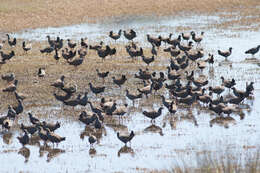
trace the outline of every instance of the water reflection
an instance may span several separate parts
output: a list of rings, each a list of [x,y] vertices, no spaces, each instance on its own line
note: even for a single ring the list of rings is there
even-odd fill
[[[133,149],[132,148],[125,145],[119,149],[118,153],[118,157],[120,157],[121,154],[125,154],[129,153],[133,158],[135,154]]]
[[[29,145],[36,146],[40,147],[40,140],[41,140],[39,136],[33,136],[31,137],[30,137],[29,141]]]
[[[145,132],[158,133],[162,136],[164,135],[161,127],[158,126],[154,124],[151,125],[147,127],[143,130]]]
[[[7,132],[3,134],[3,141],[4,143],[9,145],[10,144],[12,143],[12,139],[13,135],[11,132]]]
[[[30,150],[26,147],[22,147],[18,152],[18,154],[22,155],[25,159],[25,161],[23,162],[27,163],[29,159],[30,155]]]
[[[91,147],[89,150],[89,154],[92,158],[93,157],[96,155],[96,149]]]
[[[47,162],[49,162],[54,158],[58,156],[62,153],[65,153],[65,150],[57,148],[51,148],[46,151],[48,151],[47,158]]]
[[[225,117],[217,117],[211,120],[210,121],[210,127],[211,127],[215,124],[217,124],[221,126],[224,126],[225,128],[229,128],[229,125],[236,124],[236,120],[233,118],[229,116]]]
[[[104,127],[103,127],[100,129],[95,129],[94,127],[86,126],[84,130],[80,133],[80,139],[84,140],[85,138],[86,137],[90,137],[88,136],[93,135],[97,138],[97,142],[98,144],[101,138],[102,138],[103,134],[106,136],[106,131]]]

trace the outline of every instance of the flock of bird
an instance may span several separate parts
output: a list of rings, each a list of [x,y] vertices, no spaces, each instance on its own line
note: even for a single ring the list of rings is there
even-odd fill
[[[231,113],[236,113],[242,111],[238,105],[242,103],[253,94],[253,82],[246,84],[244,90],[236,89],[236,79],[226,79],[222,76],[220,77],[222,82],[219,86],[209,86],[209,82],[206,78],[196,77],[197,72],[201,73],[206,68],[213,68],[214,62],[214,55],[210,54],[206,58],[201,43],[204,36],[204,32],[198,33],[193,32],[187,33],[181,33],[177,38],[172,38],[172,34],[165,38],[161,36],[155,37],[147,34],[146,37],[151,46],[151,56],[144,54],[143,48],[133,41],[137,37],[137,33],[132,29],[129,31],[123,31],[124,38],[129,41],[125,47],[125,51],[133,60],[140,59],[145,63],[134,76],[121,73],[119,78],[111,77],[114,86],[125,90],[125,98],[131,100],[134,107],[136,100],[149,98],[152,94],[161,96],[161,106],[156,110],[146,110],[141,113],[155,123],[156,118],[162,115],[162,109],[166,108],[172,116],[183,107],[191,108],[195,104],[199,104],[216,114],[216,118],[212,119],[209,125],[224,120],[233,120]],[[96,69],[96,76],[102,80],[102,86],[95,84],[89,80],[89,89],[86,89],[83,95],[77,93],[77,84],[67,84],[65,75],[61,75],[59,79],[50,82],[50,86],[65,94],[61,95],[54,91],[53,96],[64,105],[72,107],[81,106],[85,108],[89,105],[90,110],[85,109],[78,116],[79,121],[89,127],[98,130],[104,127],[104,123],[106,118],[118,115],[120,120],[121,117],[128,113],[128,104],[119,104],[116,99],[104,97],[106,92],[105,79],[109,77],[111,72]],[[53,58],[58,62],[63,58],[66,63],[75,67],[75,68],[83,63],[89,51],[96,51],[97,55],[105,62],[106,57],[112,56],[117,54],[116,48],[109,45],[105,45],[103,41],[95,45],[89,45],[88,40],[83,38],[77,43],[69,39],[65,45],[63,38],[52,39],[47,35],[48,46],[40,50],[40,53]],[[45,145],[49,142],[57,144],[67,139],[55,133],[55,130],[61,127],[59,121],[53,124],[42,121],[30,112],[28,114],[31,125],[19,124],[20,128],[23,133],[18,139],[20,143],[24,146],[28,144],[30,140],[30,136],[38,135]],[[7,87],[3,88],[2,92],[10,93],[14,94],[18,104],[15,106],[9,105],[7,115],[0,117],[0,125],[5,129],[10,130],[15,122],[19,114],[23,114],[24,108],[23,103],[26,98],[22,93],[17,92],[18,82],[14,73],[2,74],[2,80],[7,81]],[[7,38],[8,46],[4,40],[0,45],[0,52],[2,58],[0,64],[3,65],[15,57],[15,52],[12,50],[8,52],[1,51],[5,46],[13,47],[18,46],[15,38],[12,39],[7,33]],[[165,71],[152,71],[151,65],[155,60],[160,58],[160,50],[166,52],[169,57],[169,63],[165,65]],[[129,142],[133,139],[136,134],[133,130],[128,134],[120,134],[118,131],[115,136],[126,145]],[[125,83],[132,81],[139,81],[144,85],[141,87],[136,87],[135,92],[130,90]],[[226,59],[232,55],[232,46],[227,50],[218,50],[218,55]],[[109,32],[109,37],[116,42],[121,36],[122,31],[120,29],[118,33]],[[32,45],[23,41],[22,48],[26,54],[32,50]],[[244,52],[253,56],[260,50],[260,44],[258,46],[249,50]],[[88,140],[91,146],[97,141],[97,136],[90,134]],[[38,77],[44,77],[46,73],[44,68],[40,68],[38,71]],[[94,101],[101,100],[96,104],[90,100],[89,95],[91,91],[95,96]],[[164,87],[167,91],[169,98],[160,92]],[[228,89],[229,97],[225,97],[225,94]],[[166,47],[161,49],[163,43]]]

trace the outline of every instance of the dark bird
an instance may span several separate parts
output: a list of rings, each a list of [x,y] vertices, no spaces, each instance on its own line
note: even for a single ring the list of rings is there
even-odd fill
[[[153,83],[151,84],[146,86],[140,89],[138,88],[137,90],[141,93],[146,95],[147,98],[149,93],[150,94],[152,91],[153,87]]]
[[[64,104],[68,106],[72,106],[73,108],[79,104],[80,99],[81,95],[79,94],[77,97],[77,98],[69,100],[67,100],[63,101]]]
[[[110,31],[109,33],[109,37],[115,40],[115,41],[119,39],[121,35],[121,30],[122,32],[121,28],[118,33],[118,34],[112,32],[114,31]]]
[[[176,97],[178,97],[185,98],[191,94],[191,88],[188,88],[182,91],[176,92],[178,91],[171,90],[171,94],[175,96]]]
[[[27,51],[31,50],[32,48],[32,44],[26,44],[25,41],[23,41],[22,46],[23,50],[27,53]]]
[[[228,56],[229,57],[231,55],[232,51],[232,47],[230,47],[228,51],[224,51],[218,50],[218,54],[226,58],[225,59],[226,61]]]
[[[224,90],[225,89],[224,86],[219,86],[211,87],[210,85],[209,90],[209,91],[213,91],[211,92],[215,93],[219,96]]]
[[[192,38],[197,44],[197,45],[201,43],[199,42],[201,42],[203,38],[204,32],[202,31],[200,36],[196,35],[195,32],[192,31],[191,34]]]
[[[121,89],[121,85],[123,85],[126,81],[127,79],[125,75],[122,75],[121,78],[115,78],[114,76],[112,77],[113,81],[113,83],[114,83],[120,87]]]
[[[97,95],[98,94],[104,92],[105,88],[106,87],[96,87],[91,84],[93,83],[89,83],[90,89],[93,93]]]
[[[205,61],[206,62],[212,65],[213,67],[214,62],[214,58],[213,54],[209,54],[208,60],[207,58]]]
[[[151,53],[152,55],[157,57],[157,52],[153,43],[152,46]]]
[[[192,49],[192,45],[193,43],[194,42],[190,41],[187,46],[183,45],[180,43],[178,45],[179,49],[183,51],[188,51]]]
[[[110,48],[110,50],[109,55],[112,56],[116,54],[116,48]]]
[[[58,49],[55,49],[54,59],[56,60],[56,64],[58,62],[62,55],[61,56],[61,52],[58,52]]]
[[[8,82],[12,82],[15,78],[15,77],[14,73],[6,73],[8,74],[3,74],[1,77],[2,79]]]
[[[143,50],[141,47],[139,50],[132,48],[128,45],[129,46],[125,46],[127,52],[132,59],[133,61],[135,57],[142,56],[143,54]]]
[[[142,57],[143,62],[145,62],[149,67],[149,64],[153,62],[155,60],[153,55],[151,58],[143,56]]]
[[[192,105],[195,101],[197,97],[197,95],[192,95],[194,96],[189,96],[185,98],[176,99],[178,103],[182,103],[188,105],[188,106]]]
[[[115,112],[114,110],[113,115],[118,115],[119,117],[120,120],[120,117],[124,115],[126,113],[127,113],[128,110],[127,109],[128,104],[125,104],[121,106],[117,106]]]
[[[103,41],[102,41],[98,44],[93,46],[91,45],[90,44],[89,49],[96,50],[97,52],[97,50],[102,48],[103,44]]]
[[[77,44],[73,42],[69,39],[67,39],[68,43],[68,46],[72,49],[74,49],[75,48]]]
[[[252,54],[253,57],[254,55],[255,54],[259,51],[260,47],[260,45],[258,45],[258,46],[250,49],[246,51],[245,50],[245,54]]]
[[[111,49],[108,45],[104,48],[106,49],[102,48],[98,49],[97,52],[98,55],[101,59],[102,57],[102,63],[104,61],[105,57],[109,55],[111,50]]]
[[[41,53],[44,53],[49,54],[54,51],[54,48],[52,47],[47,47],[45,48],[40,50]]]
[[[57,122],[54,124],[50,123],[46,123],[44,120],[42,124],[43,127],[48,129],[52,132],[54,132],[56,129],[60,128],[60,124],[61,123]]]
[[[249,96],[250,93],[247,89],[246,91],[238,90],[234,87],[230,88],[233,90],[233,94],[237,97],[244,98]]]
[[[102,114],[102,110],[97,107],[94,107],[92,103],[93,102],[88,101],[87,103],[89,103],[92,113],[93,112],[99,115],[100,116]]]
[[[46,36],[48,40],[49,46],[54,48],[55,46],[55,40],[51,40],[51,39],[49,35]]]
[[[49,139],[47,135],[47,131],[42,128],[39,124],[36,124],[36,126],[38,130],[38,134],[41,140],[43,140],[45,145],[46,145],[46,143],[48,140]]]
[[[173,101],[172,101],[168,108],[168,109],[171,114],[175,114],[177,111],[177,106],[175,102]]]
[[[132,40],[137,36],[135,31],[132,29],[128,32],[127,31],[123,31],[125,38],[131,41]]]
[[[63,102],[66,100],[70,99],[72,95],[73,94],[67,93],[65,94],[67,95],[58,95],[55,93],[53,94],[56,99],[57,100]]]
[[[132,100],[133,104],[134,107],[134,102],[137,98],[138,99],[142,98],[142,93],[137,94],[129,93],[129,91],[130,90],[126,89],[126,97],[131,100]]]
[[[179,65],[183,63],[183,61],[184,63],[187,58],[188,57],[184,55],[182,56],[180,58],[180,56],[176,58],[176,60]],[[172,58],[171,57],[171,59],[172,59]]]
[[[147,41],[151,43],[153,45],[154,45],[159,48],[161,44],[161,36],[157,37],[159,38],[151,37],[148,33],[147,35]]]
[[[181,64],[180,63],[180,68],[183,70],[187,68],[189,65],[189,59],[185,59],[187,60]]]
[[[54,133],[47,130],[47,136],[49,141],[53,143],[53,146],[55,142],[57,144],[63,141],[65,141],[66,137],[62,137]]]
[[[70,84],[67,84],[63,87],[61,89],[68,94],[72,94],[76,92],[77,90],[77,84],[73,83],[68,83]]]
[[[252,92],[254,89],[254,85],[253,87],[254,82],[250,82],[249,86],[246,82],[246,89],[248,92]]]
[[[29,137],[27,133],[28,132],[24,130],[24,135],[20,137],[17,137],[17,138],[22,145],[24,146],[29,143]]]
[[[64,86],[64,82],[65,76],[63,75],[59,78],[61,79],[57,79],[56,81],[51,84],[51,86],[58,88],[63,88]]]
[[[165,100],[167,99],[163,96],[165,95],[161,95],[163,105],[168,109],[170,106],[172,102],[172,100]]]
[[[117,133],[117,138],[126,145],[126,144],[132,140],[135,135],[135,134],[132,130],[131,133],[129,135],[121,134],[118,132]]]
[[[157,91],[161,89],[163,86],[163,81],[162,80],[156,81],[158,80],[154,80],[152,81],[153,85],[152,84],[154,91],[155,89],[155,93],[153,94],[157,93]]]
[[[229,80],[225,80],[223,76],[221,76],[222,84],[223,85],[228,88],[230,89],[231,88],[236,85],[235,79]]]
[[[92,114],[93,115],[87,114],[87,112],[86,111],[82,111],[79,116],[79,121],[80,121],[85,124],[88,125],[94,122],[96,118],[95,116],[97,116],[95,114],[91,112]]]
[[[11,58],[15,56],[15,54],[13,50],[8,54],[6,54],[1,51],[0,52],[2,58],[2,62],[5,62],[6,60],[10,60]]]
[[[75,57],[77,52],[76,50],[74,51],[70,50],[69,52],[67,49],[68,48],[65,48],[66,52],[63,50],[62,51],[62,57],[67,61]]]
[[[204,55],[203,51],[199,50],[198,51],[192,52],[189,51],[189,52],[186,51],[184,52],[185,54],[190,60],[195,61],[198,59],[203,57]]]
[[[8,39],[8,44],[12,47],[14,47],[16,44],[16,38],[13,38],[13,40],[11,40],[9,34],[6,34]]]
[[[188,41],[190,38],[190,33],[181,33],[183,40],[184,40]]]
[[[177,72],[180,68],[180,66],[176,64],[174,60],[172,59],[174,58],[170,58],[170,66],[172,70],[176,70]],[[168,70],[169,70],[169,69],[168,68]]]
[[[86,91],[83,96],[83,97],[79,99],[79,105],[84,106],[86,106],[88,102],[88,95],[87,97],[88,93],[87,91]]]
[[[204,69],[208,66],[207,65],[205,61],[199,61],[197,62],[197,66],[202,72],[203,70]]]
[[[15,93],[16,100],[22,100],[23,101],[27,96],[26,95],[22,93],[17,93],[15,90],[14,94]]]
[[[82,56],[78,57],[80,58],[76,58],[70,61],[69,60],[67,61],[69,64],[74,66],[75,67],[76,67],[82,64],[84,60],[84,57]]]
[[[181,35],[177,36],[179,37],[175,39],[171,39],[172,35],[172,33],[170,33],[169,38],[167,41],[167,43],[174,46],[175,47],[180,43],[181,39]]]
[[[14,108],[10,105],[8,105],[8,109],[7,116],[8,118],[15,119],[17,114]]]
[[[154,122],[156,118],[160,116],[162,112],[163,107],[160,107],[157,111],[153,111],[147,112],[149,111],[143,111],[143,113],[146,117],[150,118],[152,122]]]
[[[29,111],[28,115],[29,115],[30,122],[35,125],[40,123],[39,119],[38,119],[34,117],[33,116]]]
[[[37,131],[37,129],[36,125],[28,126],[26,126],[22,123],[20,128],[24,131],[26,131],[32,135],[36,133],[35,132]]]
[[[15,80],[14,83],[11,84],[2,90],[4,92],[12,92],[16,91],[17,86],[18,82],[18,80]]]
[[[103,107],[104,112],[108,115],[112,115],[114,111],[115,111],[117,107],[117,103],[113,102],[111,105],[107,105]]]
[[[157,72],[152,73],[152,74],[147,70],[145,70],[139,69],[139,73],[137,75],[136,73],[134,77],[142,80],[148,80],[152,78],[152,75],[156,73]]]
[[[168,79],[170,80],[174,80],[178,79],[181,75],[174,70],[171,71],[170,67],[168,65],[167,70],[168,68]]]
[[[84,48],[88,48],[87,38],[83,39],[85,38],[81,38],[81,47]]]
[[[222,109],[223,107],[220,105],[213,106],[210,102],[209,106],[209,110],[213,111],[214,112],[219,115],[223,112]]]
[[[165,49],[164,48],[164,52],[170,52],[170,53],[172,57],[176,57],[182,52],[180,50],[170,47]]]
[[[104,72],[100,72],[99,69],[96,69],[96,71],[99,77],[102,78],[104,84],[104,79],[108,76],[109,72],[109,71]]]
[[[208,84],[208,80],[203,79],[205,80],[201,79],[197,79],[196,81],[193,77],[192,80],[191,80],[195,86],[200,87],[204,86]]]
[[[88,139],[88,140],[90,144],[92,148],[93,146],[93,145],[97,140],[95,136],[94,135],[90,135]]]
[[[19,99],[18,101],[18,105],[15,107],[14,108],[15,111],[17,115],[21,114],[22,113],[24,109],[23,105],[22,100]]]

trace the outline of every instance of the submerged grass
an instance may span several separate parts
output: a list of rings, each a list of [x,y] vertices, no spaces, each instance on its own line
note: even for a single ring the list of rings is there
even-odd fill
[[[226,150],[217,150],[221,152],[211,152],[207,151],[201,152],[196,154],[196,156],[195,160],[193,160],[196,164],[198,166],[194,167],[188,166],[190,165],[187,161],[183,160],[181,160],[180,165],[174,166],[170,172],[179,173],[188,173],[186,172],[193,173],[245,173],[243,172],[252,173],[259,173],[260,171],[260,153],[259,146],[257,149],[249,150],[242,152],[231,150],[227,147]]]

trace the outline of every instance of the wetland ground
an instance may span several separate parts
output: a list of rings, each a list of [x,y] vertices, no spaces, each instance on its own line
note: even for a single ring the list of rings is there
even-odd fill
[[[9,62],[1,67],[1,74],[8,72],[14,72],[19,82],[18,91],[25,93],[28,97],[24,103],[25,109],[23,114],[19,117],[18,122],[28,124],[27,112],[31,112],[42,120],[50,122],[61,121],[61,128],[56,131],[60,136],[66,136],[66,140],[54,148],[40,146],[35,138],[35,144],[22,148],[16,137],[22,133],[16,125],[10,132],[2,131],[0,135],[0,172],[54,172],[118,172],[259,172],[260,107],[260,81],[259,52],[254,60],[246,60],[251,57],[244,54],[244,51],[259,44],[259,9],[259,2],[253,0],[248,2],[231,0],[210,1],[210,6],[208,1],[200,0],[195,7],[193,0],[185,2],[184,6],[173,5],[172,1],[148,1],[134,2],[102,1],[102,5],[98,5],[99,1],[45,1],[46,5],[28,0],[24,2],[13,0],[4,2],[0,9],[0,26],[2,34],[0,39],[6,39],[4,33],[16,31],[11,35],[18,38],[18,46],[14,48],[6,47],[5,51],[15,50],[16,56]],[[126,103],[130,106],[128,114],[123,119],[119,124],[118,117],[107,118],[103,129],[94,133],[98,136],[98,142],[91,150],[86,137],[93,131],[77,120],[79,113],[83,110],[90,110],[89,106],[72,108],[64,106],[53,97],[54,90],[49,84],[65,73],[65,82],[77,82],[79,94],[89,90],[88,82],[93,80],[97,84],[102,84],[101,80],[96,79],[95,69],[111,70],[110,76],[118,76],[123,73],[128,77],[132,77],[139,68],[146,67],[141,60],[133,62],[127,58],[124,46],[127,42],[124,38],[120,38],[116,44],[108,36],[109,30],[130,29],[137,30],[137,43],[144,47],[145,54],[149,54],[150,47],[146,42],[146,34],[167,36],[171,32],[176,37],[179,33],[193,30],[197,32],[205,31],[205,35],[201,45],[204,49],[206,59],[208,53],[214,54],[216,62],[212,68],[207,67],[202,74],[196,70],[195,76],[205,75],[213,87],[221,84],[220,76],[230,79],[235,78],[239,89],[245,89],[245,82],[254,81],[254,97],[241,105],[242,113],[230,115],[236,120],[228,124],[229,129],[220,124],[215,124],[211,128],[209,122],[217,116],[200,105],[196,104],[190,109],[181,106],[174,116],[167,113],[166,108],[154,125],[142,115],[142,110],[157,109],[161,104],[161,98],[157,95],[138,101],[135,106],[125,97],[124,89],[128,88],[132,91],[143,85],[134,80],[128,80],[121,90],[112,83],[108,78],[105,82],[107,88],[105,96],[109,96],[117,99],[119,103]],[[47,45],[46,34],[52,37],[59,36],[64,39],[71,38],[77,42],[82,37],[88,37],[89,44],[95,44],[102,40],[106,43],[115,46],[118,51],[116,55],[107,59],[103,64],[95,52],[90,50],[84,63],[76,69],[61,61],[56,63],[52,56],[41,55],[39,50]],[[165,70],[165,66],[169,63],[169,55],[160,50],[158,57],[149,69],[157,71]],[[137,133],[129,147],[125,147],[116,137],[116,132],[133,130]],[[0,104],[1,116],[6,114],[8,104],[15,104],[13,96],[0,92]],[[225,49],[232,46],[234,50],[228,62],[216,54],[218,49]],[[22,39],[31,42],[33,49],[26,55],[22,50],[21,45]],[[36,70],[40,67],[46,67],[46,74],[45,78],[38,78]],[[89,91],[88,97],[91,101],[96,102],[100,100]],[[113,15],[113,19],[96,22],[97,17],[102,19]],[[0,88],[4,87],[7,83],[0,81]],[[159,94],[167,94],[166,90],[162,89]],[[15,12],[9,14],[10,8],[14,8]],[[91,23],[70,25],[87,21]],[[77,8],[79,12],[76,16],[73,12]],[[51,27],[58,25],[69,25],[64,27]],[[82,7],[71,4],[83,3]],[[152,16],[154,12],[163,16]],[[16,2],[24,4],[15,6]],[[38,21],[39,17],[47,19]],[[183,2],[174,1],[177,5]],[[197,125],[193,122],[195,117]],[[122,10],[110,10],[119,8]],[[57,19],[61,20],[54,24]],[[104,13],[100,12],[104,8]]]

